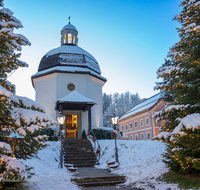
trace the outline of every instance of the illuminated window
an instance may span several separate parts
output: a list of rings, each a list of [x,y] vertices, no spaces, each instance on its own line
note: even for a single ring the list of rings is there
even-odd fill
[[[75,45],[75,34],[73,37],[73,42]]]
[[[67,42],[66,37],[66,33],[64,36],[64,43],[66,43]]]
[[[68,34],[68,43],[72,43],[72,35],[70,34]]]

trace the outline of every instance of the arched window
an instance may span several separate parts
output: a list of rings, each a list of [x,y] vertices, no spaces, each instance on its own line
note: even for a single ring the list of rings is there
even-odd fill
[[[64,44],[67,42],[66,37],[66,33],[64,36]]]
[[[68,43],[72,43],[72,35],[70,34],[68,34]]]
[[[75,45],[75,34],[73,37],[73,42]]]

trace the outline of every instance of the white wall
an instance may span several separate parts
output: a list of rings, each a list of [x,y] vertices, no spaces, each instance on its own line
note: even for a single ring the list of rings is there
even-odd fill
[[[55,120],[57,119],[57,115],[55,109],[55,103],[57,99],[62,98],[66,96],[70,93],[72,92],[67,89],[67,85],[72,82],[75,86],[75,89],[82,94],[87,97],[94,100],[97,104],[92,107],[92,128],[95,127],[103,127],[103,123],[102,100],[102,87],[103,81],[100,80],[88,74],[63,73],[55,73],[57,74],[52,74],[34,79],[35,84],[36,96],[36,102],[37,102],[44,106],[47,112],[47,114],[52,116]],[[85,129],[87,134],[88,119],[88,115],[87,110],[86,112],[82,112],[82,129]]]

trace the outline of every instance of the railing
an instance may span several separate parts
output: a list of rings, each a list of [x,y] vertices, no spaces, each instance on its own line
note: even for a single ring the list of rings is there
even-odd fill
[[[97,161],[101,160],[100,159],[100,154],[101,150],[100,145],[95,135],[95,134],[91,128],[89,135],[90,141],[92,145],[94,151],[97,158]],[[91,140],[91,135],[93,137],[92,139],[92,143]]]

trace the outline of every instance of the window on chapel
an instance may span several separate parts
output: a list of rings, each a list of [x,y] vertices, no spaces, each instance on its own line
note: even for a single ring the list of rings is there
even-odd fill
[[[72,35],[70,34],[68,34],[68,43],[72,43]]]

